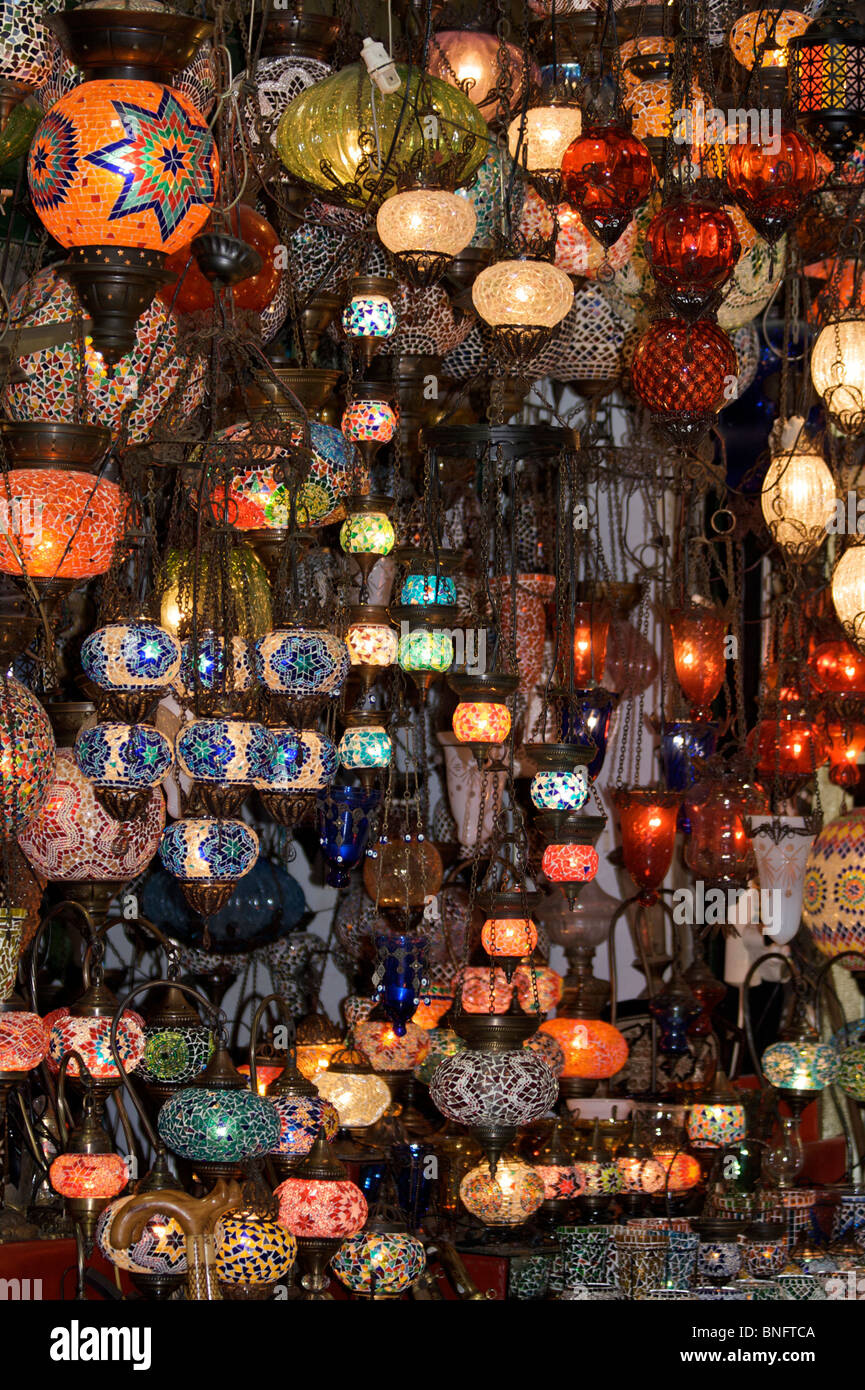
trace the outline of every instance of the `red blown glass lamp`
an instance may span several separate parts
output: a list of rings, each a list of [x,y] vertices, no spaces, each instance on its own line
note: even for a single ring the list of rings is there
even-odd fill
[[[625,867],[637,886],[641,902],[647,905],[657,901],[657,891],[671,866],[681,794],[662,790],[637,788],[617,788],[614,793],[614,801],[620,816],[623,855]]]
[[[583,689],[601,681],[606,660],[607,642],[612,611],[604,604],[599,602],[580,602],[575,605],[574,616],[574,682],[576,688]]]
[[[690,323],[680,319],[661,319],[650,325],[637,343],[632,366],[632,383],[636,393],[674,443],[684,446],[692,445],[702,437],[728,398],[725,394],[739,377],[736,351],[727,335],[715,322],[705,319]]]
[[[808,664],[812,682],[816,689],[827,694],[846,695],[865,694],[865,655],[844,638],[821,643],[809,657]]]
[[[712,203],[686,198],[676,200],[661,208],[652,220],[646,234],[646,254],[653,276],[663,290],[672,310],[684,317],[695,317],[717,302],[720,290],[733,273],[741,252],[741,246],[734,222],[726,210]]]
[[[727,624],[724,615],[712,606],[693,604],[672,610],[669,615],[676,675],[683,693],[691,703],[691,720],[705,722],[711,721],[711,705],[722,685],[725,672],[725,640]]]
[[[776,142],[778,148],[756,141],[747,141],[730,145],[727,150],[727,183],[730,193],[758,232],[770,243],[774,243],[794,220],[807,199],[817,186],[820,179],[815,151],[806,138],[793,129],[782,130]]]
[[[597,126],[586,129],[566,150],[562,164],[562,175],[565,198],[580,214],[586,227],[604,247],[610,248],[625,231],[635,211],[648,197],[654,178],[652,159],[646,146],[626,128],[617,125]]]

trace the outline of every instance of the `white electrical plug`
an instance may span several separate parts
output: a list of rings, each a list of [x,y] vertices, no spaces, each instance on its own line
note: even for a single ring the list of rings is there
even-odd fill
[[[383,44],[367,36],[362,43],[361,55],[369,73],[371,80],[383,94],[392,94],[400,89],[401,81],[395,64]]]

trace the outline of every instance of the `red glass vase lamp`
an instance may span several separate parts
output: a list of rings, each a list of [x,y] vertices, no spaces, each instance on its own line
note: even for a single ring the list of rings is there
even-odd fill
[[[842,638],[819,643],[807,661],[812,682],[818,691],[834,695],[865,695],[865,655],[846,639]]]
[[[669,615],[676,675],[683,693],[691,703],[691,719],[700,722],[709,722],[712,718],[711,706],[723,684],[726,662],[725,647],[727,620],[723,613],[712,605],[690,604],[672,610]]]
[[[606,660],[607,643],[612,612],[604,601],[577,602],[574,612],[574,639],[573,643],[574,665],[574,686],[581,690],[601,681]]]
[[[756,862],[748,829],[748,816],[761,814],[768,810],[765,795],[733,767],[723,766],[702,776],[686,794],[687,812],[691,827],[684,851],[685,862],[699,880],[713,886],[743,886],[756,874]]]
[[[855,708],[848,711],[839,710],[837,706],[831,711],[821,711],[815,721],[815,729],[826,745],[830,765],[829,776],[834,785],[848,790],[857,786],[859,781],[859,762],[865,749],[865,713],[861,703],[857,701]]]
[[[754,227],[764,239],[774,244],[795,219],[805,202],[821,181],[815,151],[807,139],[794,129],[785,129],[772,144],[752,140],[731,144],[727,150],[726,180],[730,193]]]
[[[655,422],[674,443],[682,447],[693,447],[712,425],[717,414],[732,396],[738,376],[738,364],[735,350],[727,334],[714,322],[704,318],[691,323],[679,318],[658,319],[644,333],[637,344],[632,365],[632,382],[636,394],[655,417]]]
[[[620,819],[624,865],[637,886],[640,903],[650,905],[657,901],[659,888],[671,866],[676,834],[678,812],[682,797],[682,793],[649,788],[621,788],[614,791],[614,800]]]
[[[721,290],[733,273],[741,253],[740,240],[733,220],[724,208],[706,201],[692,198],[678,198],[660,209],[649,225],[646,235],[646,256],[653,276],[673,311],[684,318],[695,318],[719,304]]]
[[[801,705],[791,702],[775,705],[749,734],[747,744],[749,753],[755,758],[757,772],[766,779],[772,778],[790,789],[807,781],[827,760],[829,751],[826,739]]]
[[[589,231],[607,248],[615,244],[626,229],[635,211],[649,195],[654,179],[654,169],[651,157],[645,145],[625,127],[617,125],[593,125],[569,145],[562,160],[562,176],[565,200],[578,211]]]

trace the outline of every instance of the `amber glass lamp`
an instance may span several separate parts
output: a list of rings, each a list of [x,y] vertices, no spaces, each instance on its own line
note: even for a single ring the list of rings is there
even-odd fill
[[[487,915],[481,933],[481,944],[493,963],[502,967],[508,980],[512,978],[520,960],[530,956],[537,946],[538,932],[531,915],[539,900],[539,894],[516,891],[503,891],[479,895],[478,905]]]
[[[672,636],[674,664],[678,681],[684,695],[691,703],[691,719],[700,722],[711,722],[711,705],[722,685],[725,672],[725,641],[727,620],[719,610],[710,605],[689,604],[671,611],[669,617]]]
[[[646,906],[657,901],[657,892],[671,865],[676,833],[678,811],[681,801],[681,793],[651,789],[621,787],[615,790],[614,799],[620,818],[624,864],[638,888],[640,900]]]
[[[555,1038],[565,1054],[565,1063],[560,1080],[560,1093],[569,1098],[592,1096],[599,1081],[609,1079],[621,1070],[628,1058],[628,1045],[620,1031],[615,1026],[598,1019],[557,1016],[553,1019],[545,1021],[539,1030]]]
[[[685,862],[698,878],[710,884],[745,884],[756,874],[756,862],[747,826],[748,815],[761,813],[765,808],[765,797],[732,767],[726,766],[713,771],[706,771],[687,793],[687,811],[691,829],[684,850]]]
[[[496,746],[505,742],[511,730],[511,714],[507,701],[513,697],[518,684],[518,677],[502,674],[491,674],[479,676],[450,675],[447,682],[459,698],[452,722],[453,731],[459,743],[470,746],[481,761]]]
[[[602,601],[576,603],[574,611],[574,680],[577,688],[582,689],[602,680],[606,656],[608,633],[612,615],[610,608]]]

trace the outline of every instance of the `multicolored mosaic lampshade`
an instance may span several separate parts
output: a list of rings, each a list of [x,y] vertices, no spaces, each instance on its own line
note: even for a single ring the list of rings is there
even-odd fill
[[[350,338],[370,337],[383,340],[389,338],[394,333],[397,323],[397,317],[391,298],[383,293],[354,293],[344,309],[342,316],[342,325],[344,333]]]
[[[342,430],[346,438],[356,443],[371,441],[380,444],[387,443],[392,439],[397,427],[397,413],[387,400],[383,399],[358,399],[347,407],[342,418]]]
[[[540,810],[556,810],[573,811],[580,810],[588,798],[589,784],[587,765],[568,768],[540,769],[532,779],[530,786],[530,794],[533,805]]]
[[[340,764],[348,770],[382,769],[389,766],[393,752],[391,739],[384,727],[373,725],[368,725],[361,727],[346,728],[337,750]]]
[[[346,633],[345,641],[351,664],[384,667],[393,665],[396,660],[398,651],[398,635],[389,622],[371,617],[352,621]]]
[[[391,1102],[390,1089],[380,1077],[369,1071],[347,1072],[328,1069],[314,1079],[321,1096],[332,1104],[338,1113],[340,1125],[345,1128],[367,1127],[377,1122],[384,1114]]]
[[[453,716],[453,731],[459,743],[481,743],[500,744],[506,740],[511,728],[511,714],[506,704],[490,701],[465,701],[458,704]]]
[[[134,623],[116,623],[97,629],[86,637],[81,648],[81,665],[86,676],[103,690],[132,693],[164,690],[174,682],[179,674],[181,655],[179,642],[166,630],[151,622],[142,621]]]
[[[270,792],[313,792],[327,789],[336,774],[338,760],[336,747],[328,737],[311,730],[299,730],[280,726],[269,730],[276,746],[275,761],[270,775],[257,783],[259,790]]]
[[[118,1154],[80,1153],[64,1153],[55,1158],[49,1169],[49,1179],[53,1190],[68,1199],[109,1199],[117,1195],[127,1184],[129,1176],[125,1161]]]
[[[98,786],[137,789],[160,786],[173,767],[174,757],[170,741],[154,726],[142,724],[100,723],[89,729],[82,729],[77,736],[74,750],[77,766],[84,776]]]
[[[596,876],[599,865],[599,855],[592,845],[573,843],[547,845],[542,856],[542,871],[552,883],[572,883],[589,882]]]
[[[156,852],[165,823],[165,804],[161,790],[155,787],[143,813],[136,820],[118,823],[112,819],[95,798],[93,785],[78,768],[72,749],[61,748],[57,750],[54,773],[41,809],[19,837],[20,846],[35,871],[52,882],[73,882],[88,879],[126,883],[142,873]]]
[[[323,1126],[326,1139],[331,1142],[336,1136],[340,1121],[337,1111],[331,1103],[323,1097],[275,1094],[268,1098],[277,1113],[280,1125],[278,1141],[270,1153],[290,1158],[305,1156],[311,1149],[319,1131]],[[318,1084],[319,1072],[307,1078]]]
[[[75,1050],[81,1057],[93,1080],[118,1079],[119,1075],[110,1046],[112,1019],[108,1017],[78,1016],[64,1006],[45,1015],[44,1024],[48,1034],[48,1065],[54,1071],[58,1070],[65,1055]],[[117,1049],[124,1071],[135,1072],[144,1054],[145,1041],[142,1018],[131,1010],[127,1010],[120,1020],[117,1031]],[[76,1057],[71,1057],[66,1071],[71,1078],[79,1075],[79,1066]]]
[[[55,741],[49,720],[41,704],[27,688],[11,676],[5,676],[0,679],[0,793],[2,797],[2,823],[0,833],[4,838],[13,838],[31,824],[47,799],[55,766]]]
[[[439,575],[437,579],[434,573],[410,573],[403,582],[400,592],[400,602],[405,605],[425,606],[449,606],[457,603],[457,590],[455,581],[450,575]]]
[[[295,472],[294,451],[302,444],[303,436],[301,424],[289,422],[280,432],[280,443],[257,443],[257,427],[244,423],[231,426],[220,436],[235,443],[251,439],[244,453],[250,457],[250,465],[236,469],[227,490],[227,521],[241,530],[286,529],[291,523],[291,493],[285,482],[285,465]],[[341,431],[330,425],[311,419],[308,423],[311,463],[297,491],[295,503],[295,522],[302,527],[320,527],[341,519],[344,514],[344,499],[360,479],[367,477],[356,451]],[[224,492],[217,487],[214,500],[217,509]]]
[[[565,1054],[565,1064],[562,1074],[565,1078],[571,1077],[603,1079],[613,1076],[622,1069],[628,1059],[628,1044],[617,1028],[600,1020],[557,1017],[541,1024],[541,1031],[549,1034],[558,1041]]]
[[[232,1285],[251,1285],[270,1284],[284,1278],[294,1263],[297,1252],[297,1242],[279,1222],[242,1210],[228,1212],[219,1219],[214,1234],[216,1253],[215,1265],[217,1277],[221,1283]]]
[[[515,1226],[524,1223],[540,1206],[544,1198],[544,1181],[533,1167],[515,1158],[505,1157],[498,1162],[495,1178],[491,1176],[489,1164],[485,1161],[469,1171],[460,1182],[460,1197],[466,1208],[486,1225],[497,1226]]]
[[[126,503],[119,487],[112,481],[74,470],[44,469],[11,469],[4,477],[4,510],[9,522],[0,532],[0,571],[13,575],[27,574],[33,578],[90,579],[107,571],[123,531]]]
[[[21,96],[37,88],[47,78],[50,68],[50,33],[42,22],[45,12],[60,8],[59,0],[49,0],[49,4],[42,4],[40,0],[7,0],[0,10],[0,79],[14,90],[20,90]]]
[[[31,145],[27,174],[34,208],[49,233],[64,247],[92,247],[113,244],[169,254],[187,244],[203,227],[212,209],[219,183],[219,157],[206,121],[186,97],[158,83],[110,79],[85,82],[61,99],[47,112]]]
[[[691,1145],[697,1148],[715,1148],[737,1143],[744,1139],[746,1134],[746,1121],[744,1107],[734,1102],[697,1102],[690,1107],[687,1123],[687,1133]]]
[[[393,548],[396,539],[393,524],[385,511],[357,511],[349,514],[343,523],[340,532],[340,544],[345,553],[353,555],[364,554],[387,555]]]
[[[110,1238],[113,1220],[132,1198],[133,1194],[113,1200],[101,1213],[96,1228],[96,1244],[105,1258],[116,1267],[131,1273],[162,1275],[184,1275],[187,1269],[185,1234],[176,1218],[166,1213],[155,1213],[147,1219],[140,1237],[128,1247],[116,1247]]]
[[[306,1178],[289,1178],[274,1190],[279,1202],[279,1220],[281,1225],[295,1237],[322,1238],[343,1238],[357,1234],[365,1223],[368,1213],[367,1202],[360,1188],[348,1179],[329,1180]]]
[[[374,1070],[379,1072],[410,1071],[423,1059],[429,1048],[428,1033],[410,1022],[405,1025],[405,1033],[398,1036],[391,1022],[368,1020],[358,1024],[355,1031],[358,1045],[368,1058]]]
[[[865,810],[857,809],[824,825],[811,848],[805,870],[803,904],[803,921],[821,954],[831,958],[851,949],[865,952],[865,874],[862,857],[865,846]],[[848,970],[857,969],[858,963],[852,958],[841,962]]]
[[[767,1083],[781,1090],[818,1091],[835,1081],[841,1061],[837,1050],[832,1044],[815,1041],[780,1041],[768,1047],[760,1061]]]
[[[192,1086],[180,1091],[166,1101],[159,1111],[158,1131],[167,1146],[180,1157],[203,1163],[233,1163],[268,1153],[275,1147],[279,1136],[279,1118],[271,1103],[248,1090],[224,1089]]]
[[[213,1050],[213,1034],[205,1025],[168,1026],[145,1023],[144,1029],[145,1041],[143,1054],[136,1072],[143,1082],[158,1085],[186,1086],[197,1078],[205,1068]]]
[[[239,819],[180,819],[167,827],[159,845],[160,859],[169,873],[182,882],[225,882],[239,880],[253,867],[258,855],[258,837],[252,829]]]
[[[176,739],[176,754],[179,769],[196,783],[226,786],[252,786],[271,777],[275,769],[276,748],[269,730],[260,724],[241,720],[200,719],[194,721],[179,732]]]
[[[426,1267],[426,1255],[422,1243],[414,1237],[404,1232],[370,1232],[350,1237],[344,1241],[331,1263],[331,1268],[341,1282],[355,1294],[383,1297],[397,1297],[409,1289]]]
[[[345,645],[325,629],[297,628],[278,629],[261,638],[256,646],[256,662],[259,679],[269,691],[298,699],[314,696],[336,696],[344,683],[349,667]]]
[[[398,645],[397,660],[400,667],[408,673],[418,673],[443,674],[452,668],[454,658],[454,642],[449,632],[427,627],[419,627],[401,634]]]
[[[82,363],[75,323],[81,309],[75,292],[52,265],[39,271],[17,291],[10,303],[10,317],[14,331],[50,327],[60,339],[53,345],[16,356],[16,369],[2,395],[3,407],[9,418],[17,421],[42,420],[65,422],[77,419],[83,407],[89,422],[109,428],[115,436],[121,430],[130,443],[142,443],[159,417],[185,419],[200,406],[204,389],[204,361],[191,368],[187,385],[180,387],[189,360],[178,348],[178,330],[175,316],[158,297],[137,319],[134,348],[108,371],[101,355],[85,337]]]
[[[36,1014],[22,1011],[0,1013],[0,1075],[22,1073],[32,1070],[45,1058],[48,1046],[48,1032],[42,1019]]]
[[[524,1049],[498,1052],[465,1051],[443,1060],[430,1081],[430,1098],[445,1117],[468,1126],[489,1124],[522,1126],[543,1115],[554,1103],[558,1094],[558,1085],[549,1068],[538,1056]]]

